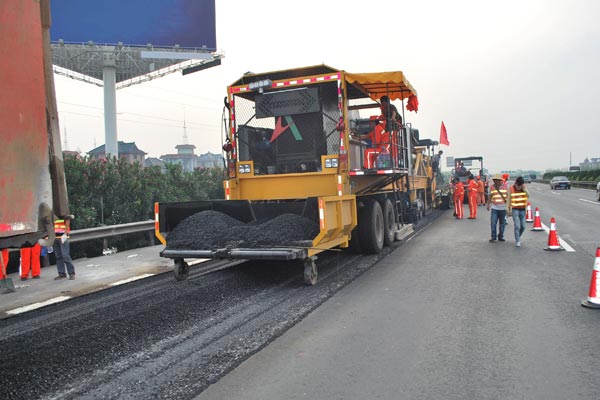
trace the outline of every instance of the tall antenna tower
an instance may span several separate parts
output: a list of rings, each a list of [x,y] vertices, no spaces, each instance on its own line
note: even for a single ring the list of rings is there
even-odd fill
[[[183,144],[189,144],[188,142],[187,129],[186,125],[185,110],[184,111],[183,129]]]
[[[66,122],[64,125],[64,136],[63,151],[68,150],[69,150],[68,140],[67,135]]]

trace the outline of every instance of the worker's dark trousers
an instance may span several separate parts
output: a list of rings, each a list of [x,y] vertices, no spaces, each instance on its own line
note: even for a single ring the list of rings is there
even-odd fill
[[[69,275],[75,275],[75,270],[70,254],[70,247],[68,239],[64,244],[58,236],[54,242],[53,248],[56,258],[56,262],[58,274],[62,276],[66,276],[65,267]]]
[[[495,240],[500,238],[504,238],[504,234],[506,222],[506,210],[501,210],[491,209],[491,239]],[[499,231],[497,236],[497,226],[499,223]]]

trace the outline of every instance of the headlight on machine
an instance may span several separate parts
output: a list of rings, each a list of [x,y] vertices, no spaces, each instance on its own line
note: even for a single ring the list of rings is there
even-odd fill
[[[247,165],[244,165],[244,172],[246,173],[250,173],[251,171],[250,165],[249,164],[245,164]]]
[[[325,159],[325,168],[337,168],[338,166],[338,159],[336,158],[332,158],[330,159]]]

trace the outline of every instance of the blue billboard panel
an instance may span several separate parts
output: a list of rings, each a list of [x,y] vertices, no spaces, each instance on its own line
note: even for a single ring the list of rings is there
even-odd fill
[[[92,40],[95,44],[115,44],[121,43],[131,46],[145,46],[149,43],[156,47],[170,47],[178,45],[184,48],[200,48],[205,47],[210,50],[216,50],[215,14],[215,0],[51,0],[52,25],[51,30],[51,42],[57,42],[62,39],[66,43],[85,43]]]

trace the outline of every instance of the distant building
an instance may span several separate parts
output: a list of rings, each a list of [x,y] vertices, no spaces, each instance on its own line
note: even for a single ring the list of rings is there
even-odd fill
[[[161,171],[165,172],[165,166],[163,161],[158,158],[151,157],[144,159],[144,167],[153,167],[157,166],[161,168]]]
[[[178,164],[182,165],[183,171],[190,172],[194,170],[200,166],[200,157],[194,153],[195,146],[190,144],[181,144],[174,147],[177,149],[177,154],[168,154],[160,156],[160,159],[165,163],[174,164]]]
[[[78,158],[78,159],[81,158],[80,152],[68,150],[63,150],[63,159],[67,157]]]
[[[588,170],[593,170],[600,169],[600,158],[594,158],[588,159],[586,158],[583,163],[579,163],[580,169],[581,171]]]
[[[209,151],[210,152],[200,155],[200,167],[203,168],[219,168],[224,166],[224,160],[222,156],[223,155],[214,154]]]
[[[146,153],[139,149],[134,142],[129,143],[118,141],[118,153],[119,159],[124,160],[132,164],[137,161],[143,166]],[[106,157],[105,145],[102,145],[86,153],[94,160],[105,159]]]
[[[191,144],[180,144],[174,147],[177,149],[177,154],[168,154],[160,156],[160,160],[165,163],[176,164],[182,165],[183,171],[190,172],[199,169],[221,167],[223,166],[223,158],[221,155],[213,154],[210,152],[200,155],[196,155],[194,151],[196,147]]]

